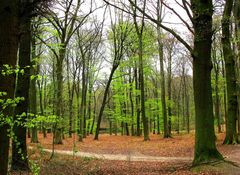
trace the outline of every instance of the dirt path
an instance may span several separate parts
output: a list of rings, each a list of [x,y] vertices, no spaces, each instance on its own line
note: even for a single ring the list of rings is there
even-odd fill
[[[137,155],[133,153],[129,152],[129,154],[105,154],[99,153],[81,152],[77,152],[62,150],[55,150],[54,152],[58,154],[64,155],[68,155],[80,157],[95,158],[100,159],[111,160],[130,161],[140,161],[159,162],[170,162],[174,161],[189,162],[193,160],[191,157],[167,157],[151,156],[139,154]],[[51,153],[53,151],[50,149],[44,149],[43,147],[42,151]],[[32,149],[34,148],[30,147],[28,148]]]
[[[140,154],[136,154],[129,152],[129,154],[105,154],[99,153],[81,152],[77,152],[62,150],[55,150],[54,152],[58,154],[64,155],[68,155],[80,157],[95,158],[100,159],[111,160],[130,161],[137,162],[135,161],[148,162],[174,162],[178,161],[185,162],[190,162],[194,159],[191,157],[169,157],[155,156],[151,156]],[[238,153],[229,155],[225,157],[228,161],[229,160],[233,161],[240,165],[240,161],[239,159],[240,155],[239,151]],[[50,149],[44,149],[43,147],[42,151],[51,153],[53,151]],[[32,147],[29,148],[32,149]]]

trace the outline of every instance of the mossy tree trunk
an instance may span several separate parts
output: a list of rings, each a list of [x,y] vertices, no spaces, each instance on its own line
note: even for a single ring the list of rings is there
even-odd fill
[[[239,0],[235,0],[234,3],[234,9],[233,13],[234,15],[235,29],[236,45],[237,50],[236,61],[236,71],[238,79],[237,81],[240,82],[240,2]],[[240,135],[240,83],[238,83],[237,85],[238,93],[237,91],[238,97],[238,135]]]
[[[222,60],[217,60],[216,49],[216,44],[214,41],[212,51],[213,52],[212,55],[213,66],[215,81],[215,106],[214,104],[215,110],[215,117],[217,120],[218,129],[218,133],[221,133],[222,132],[221,125],[221,121],[220,108],[220,104],[219,87],[219,82],[220,66],[220,61]]]
[[[59,118],[63,117],[62,116],[62,103],[63,85],[63,61],[65,57],[66,45],[65,47],[64,42],[62,42],[62,45],[59,52],[59,56],[57,59],[56,69],[57,85],[56,93],[57,97],[56,108],[56,116]],[[62,120],[58,121],[57,122],[54,133],[55,134],[54,139],[54,144],[62,144],[62,125],[61,121]],[[66,39],[62,39],[63,41]]]
[[[235,63],[234,52],[231,47],[231,43],[230,40],[231,36],[230,31],[230,19],[233,6],[233,0],[227,0],[225,4],[222,21],[222,42],[223,52],[225,64],[226,77],[227,91],[227,115],[226,132],[226,136],[224,142],[224,144],[231,144],[238,143],[239,141],[237,137],[237,131],[236,127],[237,121],[237,110],[238,106],[237,95],[237,79],[235,69]]]
[[[36,41],[34,36],[32,36],[32,57],[31,64],[32,66],[30,71],[30,75],[34,77],[30,79],[30,95],[29,99],[30,101],[29,110],[30,108],[30,113],[34,115],[32,118],[36,117],[37,113],[37,90],[36,86],[37,76],[38,73],[36,67],[37,63],[36,59]],[[37,126],[35,125],[32,129],[31,135],[32,133],[31,142],[34,143],[38,143],[38,135]]]
[[[223,159],[223,158],[216,148],[215,140],[214,125],[213,108],[211,86],[211,71],[212,67],[211,58],[212,30],[212,22],[213,6],[211,0],[192,0],[191,3],[193,15],[193,26],[195,31],[194,40],[194,45],[192,53],[193,61],[193,85],[194,91],[195,113],[196,118],[195,121],[195,127],[196,131],[195,136],[195,146],[194,159],[193,164],[196,165],[206,162],[210,162],[214,160],[219,160]]]

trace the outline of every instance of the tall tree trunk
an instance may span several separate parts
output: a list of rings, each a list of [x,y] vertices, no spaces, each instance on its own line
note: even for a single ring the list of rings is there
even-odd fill
[[[139,81],[140,85],[141,99],[141,110],[143,126],[144,134],[144,139],[145,141],[150,140],[149,137],[148,120],[147,116],[146,118],[145,105],[145,96],[144,79],[143,60],[143,48],[142,37],[142,33],[140,37],[140,35],[138,36],[139,38],[139,54],[138,52],[139,60]]]
[[[212,29],[212,22],[213,6],[211,0],[192,0],[191,3],[193,15],[193,26],[195,31],[194,42],[194,46],[192,54],[193,60],[193,85],[194,91],[195,113],[196,118],[195,121],[195,146],[194,159],[193,164],[196,165],[214,160],[219,160],[223,158],[216,148],[215,140],[214,125],[213,108],[211,86],[211,71],[212,67],[211,60]]]
[[[171,108],[172,104],[171,105],[172,101],[172,59],[171,52],[169,53],[168,66],[168,131],[170,136],[171,134],[172,126],[171,122],[172,114],[172,106]]]
[[[168,128],[168,123],[167,112],[166,101],[165,96],[166,98],[165,89],[165,78],[163,58],[163,48],[162,35],[161,31],[160,26],[157,26],[157,33],[158,51],[160,63],[160,71],[161,79],[160,77],[161,85],[161,94],[162,112],[163,117],[164,133],[164,138],[166,138],[170,137],[169,131]],[[157,19],[160,23],[161,19],[162,8],[161,5],[160,0],[158,0],[157,9]]]
[[[80,135],[79,136],[79,141],[82,141],[86,136],[86,104],[87,92],[87,88],[86,69],[87,65],[85,56],[83,56],[82,63],[82,90],[81,105],[80,109],[81,113],[80,118],[80,130],[82,134]]]
[[[229,25],[230,27],[230,19],[233,6],[233,0],[227,0],[225,4],[222,21],[222,36],[223,34],[222,40],[223,52],[225,64],[226,77],[227,89],[227,102],[228,104],[227,115],[226,136],[223,144],[231,144],[238,143],[239,141],[237,137],[236,123],[237,119],[237,110],[238,106],[237,97],[237,85],[236,83],[237,79],[235,69],[235,63],[233,49],[232,51],[230,39],[231,37],[230,30]]]
[[[65,57],[66,46],[63,45],[59,52],[59,57],[57,59],[56,69],[57,85],[56,96],[57,94],[56,111],[56,116],[59,118],[63,117],[62,116],[62,103],[63,85],[63,61]],[[57,121],[57,124],[55,128],[54,144],[62,144],[62,125],[61,121]]]
[[[216,55],[216,48],[214,43],[214,48],[212,49],[213,51],[212,58],[213,56],[213,64],[215,79],[215,117],[217,120],[218,129],[218,133],[219,133],[223,132],[221,130],[221,120],[220,109],[220,105],[219,88],[219,70],[220,72],[219,66],[220,62],[217,60]]]
[[[140,97],[138,93],[137,92],[135,101],[136,103],[136,126],[137,124],[136,129],[136,135],[139,136],[141,135],[140,124],[140,105],[139,107]],[[135,82],[135,90],[138,91],[139,89],[139,85],[138,72],[137,63],[135,62],[134,74]]]
[[[91,127],[90,134],[93,134],[93,130],[95,123],[96,114],[97,102],[96,98],[96,94],[95,91],[93,97],[94,103],[94,107],[93,111],[94,109],[93,114],[93,119]]]
[[[23,34],[22,35],[20,39],[19,57],[18,64],[20,68],[20,69],[24,69],[24,74],[18,73],[17,84],[15,94],[16,97],[23,97],[24,101],[18,103],[16,107],[15,106],[14,117],[14,121],[17,121],[21,123],[14,123],[13,131],[14,133],[14,137],[12,143],[12,157],[11,168],[14,170],[27,170],[29,169],[28,164],[27,152],[26,137],[26,129],[25,125],[27,117],[29,101],[29,97],[30,75],[30,69],[26,66],[30,66],[31,44],[31,31],[30,17],[26,17],[24,16],[21,20],[21,29]],[[24,6],[27,4],[21,4]]]
[[[237,49],[236,62],[236,71],[238,80],[236,81],[240,82],[240,19],[240,4],[239,0],[235,0],[234,3],[234,12],[233,10],[235,24],[235,28],[236,44]],[[240,135],[240,83],[237,84],[238,93],[237,91],[238,97],[238,119],[237,117],[238,123],[238,135]]]
[[[161,83],[161,95],[162,111],[163,118],[164,130],[164,138],[166,138],[170,137],[169,131],[168,128],[168,122],[167,113],[166,100],[165,96],[166,98],[165,89],[165,75],[164,71],[163,56],[163,44],[161,40],[161,34],[159,26],[158,29],[158,48],[160,63],[160,67],[161,81],[160,79]]]
[[[186,74],[184,72],[183,77],[183,105],[184,107],[183,114],[185,118],[186,123],[187,133],[190,133],[190,121],[189,106],[189,95],[188,91],[187,86]]]
[[[43,86],[45,79],[44,81],[44,77],[42,77],[41,80],[37,80],[38,89],[39,95],[39,100],[40,112],[41,116],[44,116],[44,106],[43,102],[44,104],[43,99],[44,101],[43,97],[44,99],[43,95],[44,91],[43,93]],[[41,130],[43,134],[44,138],[46,138],[46,130],[45,123],[43,120],[41,123]],[[38,63],[37,68],[38,71],[36,72],[40,72],[40,66]]]
[[[134,119],[134,109],[133,94],[133,83],[131,75],[131,68],[129,68],[129,82],[130,86],[129,91],[129,97],[131,109],[131,121],[132,119],[131,124],[131,135],[133,136],[135,135],[135,131],[134,124],[135,124]]]
[[[18,0],[11,0],[13,1],[5,0],[0,0],[0,13],[1,11],[0,20],[0,49],[0,70],[5,70],[4,69],[4,65],[8,65],[14,69],[17,61],[18,39],[18,15]],[[1,122],[0,129],[0,166],[0,175],[7,175],[8,169],[9,144],[9,140],[8,131],[10,127],[7,123],[3,124]],[[0,92],[6,92],[8,95],[0,97],[2,99],[14,99],[15,81],[15,76],[14,74],[3,76],[1,71],[0,74]],[[12,116],[12,108],[7,107],[3,112],[4,117],[3,120],[8,116]],[[1,107],[0,105],[0,110],[2,110]]]
[[[70,79],[70,75],[69,66],[70,68],[69,58],[67,58],[67,80],[68,94],[69,102],[68,100],[69,106],[68,105],[69,109],[69,125],[68,132],[69,138],[72,138],[72,126],[73,110],[73,97],[74,91],[73,93],[74,88],[75,74],[74,75],[72,85],[71,84]]]
[[[36,37],[32,36],[32,56],[31,61],[32,67],[30,71],[30,74],[35,77],[30,81],[30,96],[29,101],[30,99],[30,106],[29,104],[30,109],[30,113],[34,115],[32,118],[35,118],[37,114],[37,92],[36,87],[37,75],[38,73],[36,67],[37,62],[36,59],[36,43],[35,38]],[[32,129],[32,133],[31,142],[34,143],[38,143],[38,136],[36,122],[35,125]]]
[[[227,102],[226,87],[226,83],[224,83],[223,90],[223,98],[224,112],[225,125],[227,125]],[[226,77],[225,72],[224,62],[222,59],[221,63],[222,71],[222,75],[224,79]]]

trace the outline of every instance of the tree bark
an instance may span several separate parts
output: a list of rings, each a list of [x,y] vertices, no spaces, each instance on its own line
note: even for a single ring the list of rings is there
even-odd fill
[[[118,66],[114,65],[113,66],[111,72],[109,76],[109,78],[105,89],[103,98],[100,110],[98,117],[97,124],[97,128],[96,128],[94,140],[98,140],[99,133],[101,121],[102,119],[102,117],[106,103],[108,93],[110,86],[114,73]]]
[[[236,85],[237,79],[235,69],[235,63],[234,54],[232,49],[230,40],[231,36],[230,31],[230,19],[233,6],[233,0],[227,0],[225,4],[222,21],[222,41],[223,53],[225,64],[226,77],[227,91],[227,117],[226,132],[226,136],[224,142],[224,144],[232,144],[239,143],[239,139],[238,141],[236,126],[237,122],[237,111],[238,107],[237,94],[237,83]]]
[[[193,164],[196,165],[206,162],[223,159],[222,155],[217,151],[215,141],[214,124],[213,109],[211,85],[211,72],[212,66],[211,62],[212,26],[212,22],[213,6],[211,0],[193,0],[191,1],[193,16],[193,26],[195,31],[194,42],[194,46],[192,54],[193,60],[193,85],[194,91],[195,113],[196,118],[195,121],[195,127],[196,131],[195,136],[195,146],[194,159]]]
[[[161,30],[159,26],[157,26],[157,33],[158,51],[160,63],[160,72],[161,90],[161,94],[162,112],[163,117],[164,133],[164,138],[166,138],[170,137],[169,131],[168,129],[168,125],[167,110],[166,103],[165,82],[165,78],[163,58],[163,47],[162,36]],[[161,19],[161,10],[162,10],[160,6],[160,1],[158,1],[157,10],[157,17],[159,22]]]
[[[56,110],[56,114],[58,118],[61,118],[62,116],[62,103],[63,85],[63,61],[65,57],[66,46],[65,46],[63,42],[62,43],[62,47],[59,52],[59,57],[57,59],[56,69],[57,85],[56,96],[57,94]],[[55,130],[54,144],[62,144],[62,123],[58,121]]]
[[[2,71],[4,68],[5,63],[15,69],[15,67],[17,60],[18,38],[18,34],[19,30],[18,26],[18,0],[11,0],[13,1],[5,0],[0,0],[0,13],[1,11],[0,20],[0,36],[1,34],[0,41],[0,92],[6,92],[7,94],[6,96],[0,97],[2,99],[14,99],[15,81],[15,75],[13,74],[5,76],[2,75]],[[0,166],[0,175],[7,175],[8,169],[9,144],[8,128],[10,128],[8,124],[2,124],[1,122],[0,129]],[[0,120],[4,120],[8,116],[12,116],[12,108],[8,108],[3,111],[4,118]],[[0,108],[2,111],[1,107]]]
[[[21,123],[14,123],[13,131],[14,133],[14,137],[12,143],[12,157],[11,168],[14,170],[29,170],[27,154],[26,135],[26,129],[28,129],[24,126],[26,122],[27,118],[28,109],[29,101],[30,76],[30,68],[26,66],[30,66],[31,44],[31,25],[30,18],[29,16],[25,17],[24,15],[21,20],[21,29],[22,35],[20,38],[20,44],[19,53],[18,66],[22,69],[24,70],[24,74],[18,73],[17,84],[15,94],[16,97],[24,97],[24,101],[21,102],[16,105],[14,112],[14,121],[18,121]],[[21,4],[24,6],[27,4]],[[20,115],[25,114],[22,116]]]
[[[31,64],[32,66],[30,72],[31,76],[33,76],[33,77],[30,81],[30,94],[29,98],[30,102],[29,109],[30,107],[30,113],[34,115],[35,116],[31,117],[32,119],[36,117],[37,113],[37,94],[36,85],[37,77],[36,77],[38,73],[36,67],[37,62],[36,59],[36,43],[35,38],[36,37],[32,36],[32,57]],[[38,143],[38,139],[37,126],[34,126],[32,129],[32,133],[31,142],[34,143]]]

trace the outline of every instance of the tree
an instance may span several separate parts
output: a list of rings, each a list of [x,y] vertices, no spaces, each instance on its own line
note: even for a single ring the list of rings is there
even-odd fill
[[[99,113],[97,121],[97,126],[95,134],[94,140],[98,140],[99,133],[102,117],[106,103],[111,82],[113,78],[114,73],[117,69],[120,63],[124,56],[125,52],[125,44],[127,36],[131,30],[130,30],[128,21],[124,22],[123,20],[123,16],[122,14],[118,14],[119,18],[119,21],[113,21],[113,18],[111,13],[110,11],[111,23],[111,33],[109,33],[109,37],[113,43],[113,58],[111,71],[105,88],[102,102]]]
[[[83,3],[79,0],[74,4],[73,0],[68,1],[66,0],[60,3],[62,8],[61,10],[63,13],[63,17],[59,19],[58,12],[54,11],[55,10],[48,9],[48,12],[45,17],[52,25],[57,32],[57,38],[59,41],[59,46],[58,48],[54,48],[48,45],[48,46],[55,56],[57,61],[56,64],[56,70],[57,84],[56,88],[57,97],[56,95],[57,100],[56,105],[56,115],[59,117],[63,116],[62,115],[62,111],[63,79],[63,62],[65,58],[66,53],[66,49],[68,45],[71,38],[78,28],[80,28],[87,18],[92,12],[92,8],[90,8],[90,12],[85,15],[80,19],[77,18],[80,7]],[[55,129],[55,141],[54,139],[55,144],[62,144],[62,123],[61,125],[60,121]]]
[[[233,0],[229,0],[225,2],[224,10],[222,20],[222,42],[223,52],[225,64],[226,77],[227,91],[227,102],[228,106],[227,113],[226,134],[225,141],[224,139],[224,144],[231,144],[238,143],[239,141],[237,135],[236,125],[237,121],[237,111],[238,107],[237,94],[237,83],[236,85],[237,79],[235,69],[235,62],[234,53],[231,47],[231,43],[230,40],[231,36],[230,31],[230,20],[231,14],[233,7]]]
[[[193,62],[193,81],[194,95],[195,109],[196,121],[195,125],[196,133],[195,145],[194,162],[192,162],[196,165],[203,162],[209,162],[209,161],[222,159],[221,154],[217,151],[215,141],[214,126],[213,109],[212,104],[211,81],[211,70],[212,66],[211,62],[212,26],[212,20],[213,6],[211,0],[192,0],[191,4],[193,15],[193,25],[195,33],[194,40],[194,47],[192,52]]]
[[[24,73],[19,72],[17,75],[17,82],[15,94],[15,97],[24,97],[24,100],[18,103],[14,111],[14,125],[13,129],[14,135],[12,145],[12,166],[11,166],[13,170],[29,170],[28,163],[27,153],[26,136],[26,125],[25,127],[26,122],[29,104],[29,97],[30,75],[30,68],[31,42],[31,29],[30,14],[25,14],[20,20],[21,29],[22,34],[20,38],[19,56],[18,63],[20,70],[24,70]],[[21,4],[24,10],[29,3],[30,2],[26,2]]]
[[[6,70],[4,65],[10,66],[10,69],[15,69],[16,64],[17,60],[17,54],[19,39],[18,41],[19,25],[18,11],[19,12],[18,0],[11,0],[13,1],[5,0],[0,0],[0,13],[1,11],[0,20],[0,36],[1,34],[0,41],[0,92],[6,92],[6,95],[0,97],[3,100],[10,99],[14,99],[15,81],[15,77],[14,73],[7,75],[3,75]],[[7,175],[8,169],[9,142],[9,130],[10,128],[9,123],[6,123],[5,119],[13,115],[12,111],[12,107],[9,106],[6,108],[4,110],[1,103],[0,109],[1,113],[0,134],[0,166],[0,175]]]
[[[31,63],[31,67],[30,74],[32,78],[31,77],[30,86],[30,95],[29,102],[30,100],[29,110],[32,115],[31,119],[33,119],[37,117],[37,89],[36,84],[38,76],[37,63],[38,65],[37,61],[36,46],[36,37],[34,36],[33,35],[31,40],[32,48],[32,52]],[[36,122],[35,124],[32,128],[32,133],[31,142],[34,143],[38,143],[38,134]]]
[[[150,140],[149,135],[148,123],[148,119],[146,115],[145,108],[145,97],[144,78],[144,72],[143,49],[143,35],[145,23],[145,18],[143,13],[142,19],[140,24],[138,24],[137,17],[137,11],[136,7],[133,7],[133,14],[134,24],[138,39],[138,53],[139,61],[138,59],[139,71],[139,83],[141,96],[140,97],[141,110],[143,126],[144,134],[144,141]],[[145,11],[146,4],[146,0],[144,0],[143,3],[143,8]],[[137,1],[135,0],[135,4],[137,4]]]
[[[153,18],[149,15],[142,9],[135,4],[132,0],[128,1],[134,6],[150,20],[165,30],[171,33],[180,42],[186,47],[191,54],[193,59],[193,85],[194,93],[195,115],[195,127],[196,131],[195,142],[195,149],[193,165],[197,165],[206,162],[210,162],[213,160],[222,160],[223,158],[216,148],[215,139],[214,127],[213,108],[211,86],[211,73],[212,65],[211,63],[212,25],[213,5],[211,0],[192,0],[190,4],[187,3],[187,1],[183,1],[183,7],[188,15],[193,24],[194,34],[194,46],[192,47],[178,34],[170,28],[163,25],[160,21]],[[191,28],[180,16],[180,18],[187,27],[192,32]],[[176,11],[174,13],[179,16]],[[190,9],[192,13],[191,16]]]
[[[161,29],[159,25],[157,25],[158,40],[157,38],[158,44],[159,57],[160,63],[160,70],[161,80],[160,78],[161,84],[161,95],[162,111],[164,127],[164,138],[166,138],[170,137],[170,135],[168,125],[167,110],[166,101],[166,97],[165,88],[166,90],[165,81],[164,64],[163,46],[162,35]],[[160,3],[160,0],[158,0],[157,5],[157,21],[160,22],[161,22],[162,14],[162,3]]]

